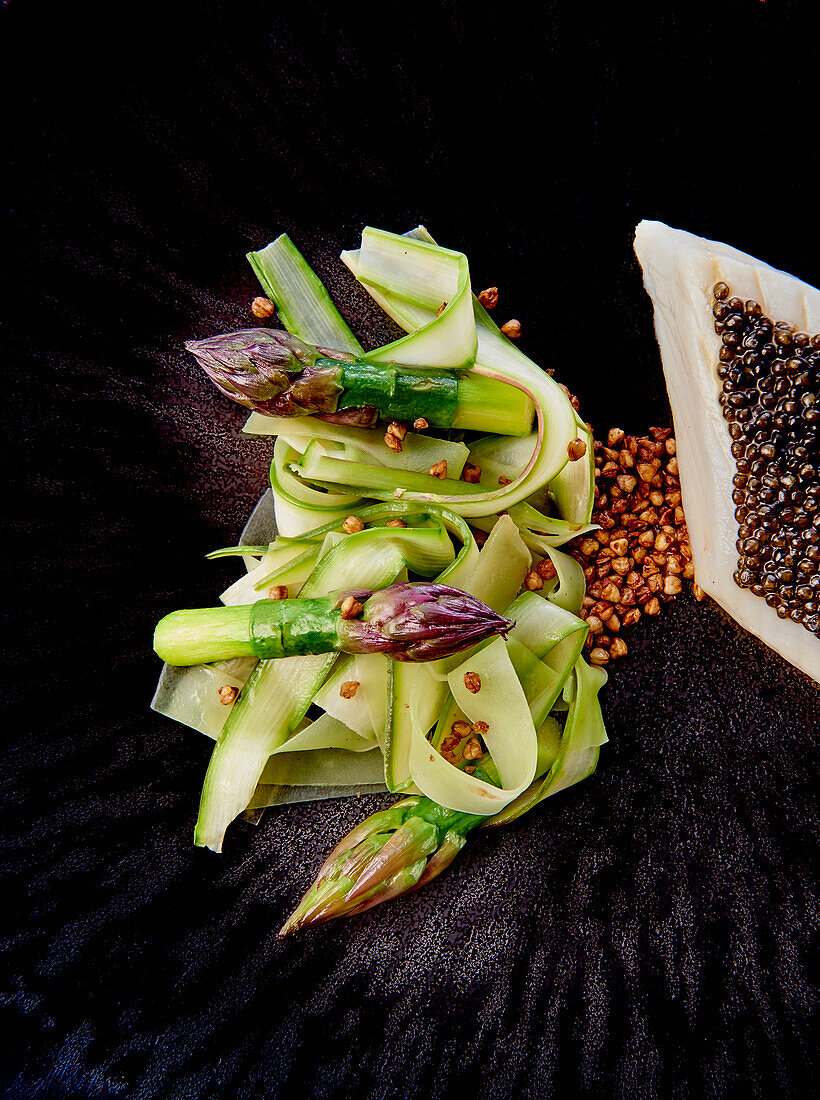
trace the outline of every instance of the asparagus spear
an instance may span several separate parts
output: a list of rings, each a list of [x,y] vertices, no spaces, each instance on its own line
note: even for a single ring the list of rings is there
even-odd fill
[[[326,858],[311,886],[279,932],[281,938],[300,929],[340,917],[357,915],[378,904],[424,886],[446,869],[465,845],[468,834],[479,825],[492,824],[494,819],[449,809],[424,796],[412,796],[368,817],[346,835]],[[491,755],[486,752],[476,763],[475,774],[487,782],[500,786],[499,773]],[[546,756],[539,766],[539,775],[550,768]]]
[[[466,842],[467,834],[487,818],[447,809],[425,797],[412,797],[396,803],[388,809],[371,815],[349,833],[325,860],[313,884],[279,932],[281,938],[299,929],[339,917],[358,914],[377,904],[425,885],[449,866]]]
[[[507,435],[527,435],[532,429],[534,411],[531,399],[520,389],[476,373],[369,362],[348,353],[312,346],[281,330],[249,329],[186,342],[186,346],[222,393],[245,407],[274,417],[316,415],[363,427],[373,427],[380,418],[412,422],[422,417],[431,427],[489,431]]]
[[[313,599],[262,600],[250,605],[176,611],[162,618],[154,634],[154,650],[169,665],[191,665],[244,656],[265,659],[340,651],[351,653],[381,653],[400,661],[429,661],[449,656],[497,634],[506,634],[515,623],[499,615],[476,598],[449,586],[433,583],[403,583],[377,591],[357,589]]]

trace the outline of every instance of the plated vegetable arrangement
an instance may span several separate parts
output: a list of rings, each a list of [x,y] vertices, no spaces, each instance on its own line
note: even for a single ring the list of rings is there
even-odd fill
[[[341,255],[360,283],[408,335],[366,354],[315,275],[285,235],[248,257],[267,295],[251,307],[260,320],[277,313],[287,332],[255,327],[186,344],[218,389],[252,411],[244,431],[275,436],[270,487],[245,529],[241,544],[210,556],[243,555],[248,572],[221,595],[222,607],[170,613],[157,627],[154,649],[167,661],[153,706],[216,739],[201,798],[195,842],[219,852],[227,826],[238,816],[283,801],[385,789],[405,797],[356,827],[332,852],[280,934],[372,906],[427,883],[452,861],[474,827],[506,823],[594,770],[606,733],[597,696],[607,677],[600,666],[628,652],[619,632],[693,583],[696,600],[709,593],[741,623],[816,680],[820,598],[819,379],[818,290],[725,245],[643,221],[634,243],[655,308],[656,327],[681,448],[666,428],[639,439],[615,429],[595,444],[573,398],[506,338],[520,334],[518,321],[497,328],[488,314],[497,294],[472,295],[466,256],[439,247],[422,227],[403,236],[366,228],[359,249]]]
[[[592,438],[562,387],[510,343],[472,293],[466,256],[437,246],[422,228],[403,236],[366,228],[359,249],[341,256],[358,280],[408,335],[365,353],[317,278],[286,235],[248,258],[288,332],[260,328],[189,342],[189,349],[223,392],[252,410],[244,431],[275,436],[270,476],[276,530],[259,539],[266,502],[256,519],[257,541],[217,553],[244,555],[249,571],[221,595],[222,607],[172,613],[158,625],[154,646],[169,665],[154,706],[217,740],[203,787],[195,843],[220,851],[227,826],[243,812],[281,801],[283,786],[338,793],[385,788],[404,797],[388,810],[372,815],[340,843],[282,932],[363,909],[425,883],[448,865],[474,827],[511,821],[546,797],[592,773],[606,734],[597,696],[607,674],[585,660],[584,573],[561,545],[590,529],[595,484]],[[531,574],[540,578],[537,592],[523,585]]]

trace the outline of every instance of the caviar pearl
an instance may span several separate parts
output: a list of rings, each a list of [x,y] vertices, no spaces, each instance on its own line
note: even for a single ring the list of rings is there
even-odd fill
[[[725,281],[713,287],[712,313],[721,344],[717,372],[722,385],[720,401],[737,469],[732,488],[738,526],[736,583],[765,601],[782,618],[801,623],[811,632],[820,634],[820,360],[820,336],[797,332],[791,324],[766,318],[759,303],[734,297]]]

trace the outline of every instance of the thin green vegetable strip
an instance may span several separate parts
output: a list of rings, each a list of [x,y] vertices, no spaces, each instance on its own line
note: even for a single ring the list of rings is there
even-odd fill
[[[404,298],[429,310],[431,319],[411,334],[369,353],[367,357],[370,362],[400,362],[424,367],[437,366],[458,369],[468,369],[475,361],[477,345],[475,325],[471,312],[471,300],[468,262],[463,254],[368,227],[363,232],[359,268],[361,279],[376,287],[396,291],[399,284]]]
[[[471,788],[476,785],[461,773],[457,773],[443,760],[428,760],[419,741],[419,730],[423,736],[447,706],[448,690],[447,676],[461,657],[437,662],[434,668],[438,678],[433,678],[427,668],[395,668],[393,680],[393,702],[385,765],[386,782],[390,790],[405,790],[413,781],[418,787],[417,774],[432,772],[430,778],[420,780],[426,785],[434,784],[441,801],[448,805],[462,796],[464,787]],[[529,556],[512,521],[502,516],[498,524],[470,567],[458,569],[458,586],[476,596],[498,613],[508,606],[519,589],[529,561]],[[416,742],[416,765],[410,759]]]
[[[340,443],[362,453],[368,462],[400,469],[428,472],[430,466],[443,459],[447,461],[449,476],[459,476],[470,452],[464,443],[440,439],[436,437],[408,431],[403,440],[401,452],[389,449],[382,435],[374,431],[319,420],[313,417],[295,418],[268,417],[258,413],[252,413],[242,431],[252,434],[274,435],[301,454],[312,440]]]
[[[299,252],[287,234],[282,234],[262,250],[248,253],[247,257],[266,294],[275,304],[282,323],[294,335],[314,345],[332,348],[358,355],[363,354],[363,349],[333,304],[326,289]]]
[[[597,694],[608,678],[603,670],[589,666],[580,657],[576,666],[575,695],[567,717],[559,754],[545,779],[536,779],[529,790],[485,823],[489,826],[506,824],[521,816],[546,798],[587,777],[595,770],[599,754],[599,745],[607,739]]]
[[[436,503],[449,499],[454,495],[466,497],[480,493],[480,489],[471,483],[442,478],[407,470],[396,471],[388,467],[378,467],[356,462],[335,459],[322,454],[320,449],[311,445],[298,463],[294,463],[291,468],[306,480],[330,486],[343,485],[357,486],[363,496],[373,496],[377,494],[412,493],[423,495],[425,500],[433,498]]]

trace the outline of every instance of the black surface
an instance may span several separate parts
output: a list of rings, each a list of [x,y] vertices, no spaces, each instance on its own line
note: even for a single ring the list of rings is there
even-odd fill
[[[12,0],[1,16],[5,182],[12,185],[2,300],[8,581],[3,787],[2,1087],[10,1098],[195,1098],[451,1096],[779,1097],[814,1094],[817,1077],[818,689],[733,627],[712,605],[681,600],[631,633],[631,654],[613,672],[605,703],[611,737],[596,775],[506,830],[476,839],[444,878],[412,897],[280,944],[274,934],[329,845],[376,801],[280,808],[257,827],[233,826],[221,858],[192,848],[192,827],[209,745],[146,709],[158,669],[149,649],[154,620],[171,608],[214,598],[231,566],[202,563],[204,550],[233,541],[265,481],[267,445],[237,436],[243,417],[220,398],[181,350],[181,339],[247,323],[254,282],[242,255],[287,229],[328,281],[344,312],[372,343],[387,333],[335,259],[367,222],[400,231],[422,220],[443,242],[469,252],[475,285],[499,284],[502,314],[523,320],[522,346],[580,394],[593,425],[639,431],[669,418],[650,313],[630,247],[633,224],[647,216],[730,242],[818,283],[817,54],[809,4],[755,3],[625,5],[387,4],[366,15],[334,5],[201,4],[103,11]]]

